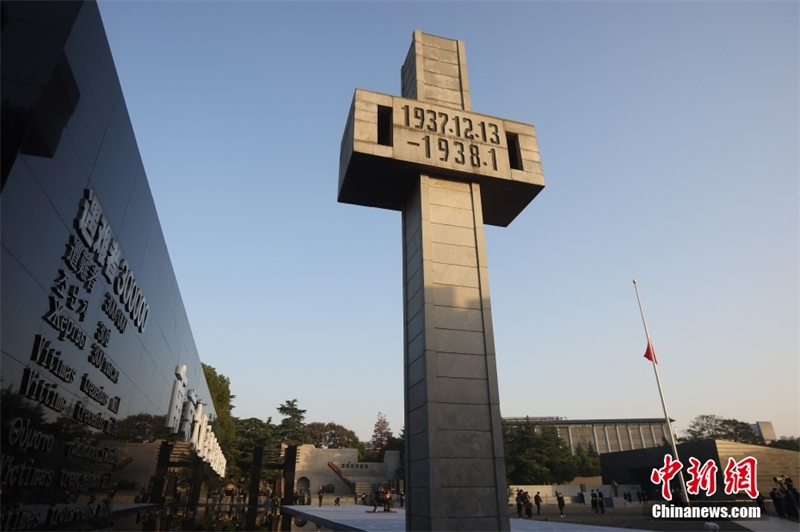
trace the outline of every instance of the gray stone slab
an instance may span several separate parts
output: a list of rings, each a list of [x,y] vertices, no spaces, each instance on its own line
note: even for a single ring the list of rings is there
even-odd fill
[[[443,515],[448,516],[458,516],[463,506],[474,508],[475,516],[498,516],[498,510],[495,497],[495,489],[492,487],[449,487],[442,490],[448,494],[445,500],[445,505],[441,510]],[[496,525],[485,530],[494,530],[498,527]],[[502,510],[507,510],[507,507]]]
[[[428,72],[444,75],[456,78],[460,76],[460,65],[456,63],[445,63],[431,59],[423,58],[423,69],[426,74],[426,79]]]
[[[419,39],[423,46],[426,47],[438,48],[444,50],[458,52],[458,46],[457,48],[458,41],[420,32],[420,36]]]
[[[490,408],[488,404],[443,404],[439,406],[439,429],[442,431],[452,430],[475,431],[490,431],[492,427],[490,419]]]
[[[439,435],[440,450],[443,456],[469,458],[477,458],[484,457],[492,453],[492,433],[487,431],[445,430],[440,430]]]
[[[418,459],[410,459],[407,463],[407,478],[410,486],[421,488],[430,487],[430,460],[426,457]],[[418,434],[413,437],[416,441],[426,437],[424,434]],[[424,444],[417,443],[420,447],[424,447]]]
[[[424,406],[427,398],[426,382],[423,381],[407,387],[407,406],[408,412]],[[417,429],[411,426],[410,432]]]
[[[440,352],[444,352],[481,355],[486,353],[485,338],[483,332],[465,331],[457,331],[445,329],[437,329],[434,335],[435,349]]]
[[[475,267],[478,265],[478,259],[476,251],[473,247],[455,245],[442,243],[432,242],[432,260],[439,263]]]
[[[417,291],[421,290],[423,285],[423,273],[421,269],[417,269],[412,275],[406,284],[406,293],[409,298],[414,295]]]
[[[414,340],[418,335],[422,334],[424,328],[425,316],[421,308],[409,321],[407,327],[407,341],[410,342]]]
[[[484,328],[483,312],[478,309],[466,309],[447,306],[435,306],[435,324],[436,328],[477,332],[483,332]]]
[[[477,288],[447,285],[440,285],[434,284],[434,304],[438,306],[449,306],[453,307],[478,309],[482,308],[481,303],[480,290]]]
[[[437,395],[439,402],[445,403],[468,404],[489,404],[488,388],[486,380],[482,379],[461,379],[455,378],[441,377],[437,379]]]
[[[413,434],[407,433],[411,437],[420,433],[427,433],[428,421],[428,408],[420,407],[409,412],[409,421],[408,425],[412,427],[416,432]],[[416,440],[410,447],[410,452],[409,459],[419,459],[428,455],[427,435],[424,440]]]
[[[451,188],[447,188],[436,186],[432,186],[429,195],[429,201],[433,204],[455,207],[466,208],[471,208],[471,192],[468,183],[453,182],[453,184],[464,186],[461,190],[454,190]]]
[[[440,88],[452,90],[458,93],[459,101],[461,94],[461,81],[459,76],[454,76],[445,74],[435,71],[425,71],[425,81],[429,84]]]
[[[427,181],[428,186],[432,189],[436,189],[437,188],[463,192],[468,193],[471,191],[471,185],[467,182],[455,181],[447,179],[440,179],[432,178]]]
[[[457,227],[446,225],[442,225],[436,224],[431,229],[430,238],[432,242],[438,242],[464,246],[475,247],[475,231],[471,228]]]
[[[423,290],[417,290],[414,294],[413,293],[407,303],[407,307],[410,309],[416,309],[422,307],[423,295]]]
[[[423,58],[444,63],[459,64],[459,58],[456,50],[447,50],[431,47],[423,47]]]
[[[410,248],[411,254],[408,253],[404,256],[408,257],[406,264],[406,275],[410,276],[417,272],[422,266],[421,247],[417,245]]]
[[[474,225],[474,219],[471,210],[471,204],[469,210],[465,209],[438,204],[432,204],[430,208],[430,219],[433,223],[473,229]]]
[[[330,530],[348,532],[406,532],[406,519],[410,520],[404,508],[394,508],[393,513],[371,512],[371,508],[359,505],[331,506],[312,506],[283,506],[282,510],[287,514],[301,518]],[[511,519],[510,528],[512,532],[630,532],[637,529],[584,525],[548,520]],[[741,521],[736,523],[752,530],[768,530],[783,531],[796,530],[796,525],[792,523],[780,522],[776,518],[772,521]],[[417,530],[432,530],[430,519],[416,518]],[[468,530],[492,530],[491,524],[486,528],[482,527],[485,523],[475,520],[475,527]],[[409,502],[414,495],[414,492],[407,492]],[[144,506],[142,505],[122,505],[114,504],[115,510],[119,506]],[[437,530],[448,530],[445,528],[437,528]],[[463,531],[464,527],[455,529]],[[457,520],[453,526],[458,526]]]
[[[439,353],[437,357],[437,376],[442,377],[467,378],[475,379],[486,378],[487,374],[486,355],[470,355],[458,353]]]
[[[407,350],[407,355],[408,357],[406,363],[409,364],[413,363],[415,360],[423,355],[425,351],[425,339],[424,335],[419,335],[412,340],[408,345]]]
[[[432,277],[431,282],[435,284],[477,288],[480,287],[478,270],[468,267],[448,264],[432,263],[431,268]]]
[[[479,487],[486,487],[490,488],[491,497],[495,496],[494,486],[496,485],[494,466],[494,460],[491,458],[479,457],[459,457],[455,458],[441,458],[442,472],[442,486],[447,488],[458,487],[474,488]],[[487,448],[488,456],[491,456],[493,449]]]
[[[419,357],[408,365],[407,376],[407,385],[412,386],[422,381],[426,375],[426,366],[424,357]]]

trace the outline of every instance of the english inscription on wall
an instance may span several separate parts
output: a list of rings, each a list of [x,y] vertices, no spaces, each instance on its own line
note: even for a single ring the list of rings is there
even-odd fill
[[[120,370],[113,359],[115,335],[144,333],[149,318],[149,304],[113,232],[99,199],[93,191],[87,189],[78,201],[73,234],[69,236],[61,264],[54,264],[50,293],[43,302],[42,322],[47,326],[33,336],[29,361],[16,385],[3,390],[4,410],[0,462],[0,479],[4,502],[15,501],[16,505],[3,505],[0,526],[3,530],[24,530],[45,525],[58,525],[110,515],[112,508],[112,471],[131,460],[124,460],[116,447],[92,443],[92,433],[111,439],[118,434],[120,420],[116,417],[123,401],[119,389]],[[39,502],[35,495],[45,489],[51,504],[47,509],[26,509],[26,504]],[[105,287],[101,298],[91,296],[98,287]],[[76,501],[80,493],[87,493],[88,501]],[[93,324],[86,319],[89,315],[100,317]],[[18,414],[10,417],[5,414],[10,411]]]

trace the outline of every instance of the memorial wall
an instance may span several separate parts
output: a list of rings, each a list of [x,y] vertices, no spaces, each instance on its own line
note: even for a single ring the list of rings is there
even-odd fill
[[[2,421],[1,530],[55,529],[155,529],[152,520],[161,516],[161,505],[182,497],[198,498],[199,478],[225,474],[225,460],[210,429],[214,410],[96,3],[86,2],[2,2],[2,156],[0,290],[0,369]]]

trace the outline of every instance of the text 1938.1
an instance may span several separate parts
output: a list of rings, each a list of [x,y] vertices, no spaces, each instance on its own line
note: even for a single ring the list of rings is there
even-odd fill
[[[480,146],[475,144],[466,144],[460,141],[441,137],[435,137],[428,135],[422,137],[422,145],[425,151],[425,157],[429,159],[434,158],[444,162],[452,161],[457,164],[462,165],[469,165],[475,168],[488,167],[495,171],[498,171],[497,161],[497,157],[495,148],[489,148],[482,156],[482,151]],[[409,144],[419,145],[421,144],[409,141]]]

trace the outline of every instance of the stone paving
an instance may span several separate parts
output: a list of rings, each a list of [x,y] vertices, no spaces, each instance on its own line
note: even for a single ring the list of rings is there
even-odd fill
[[[405,511],[401,509],[393,510],[392,514],[380,511],[374,514],[368,507],[351,505],[349,506],[282,506],[282,511],[291,515],[303,518],[311,522],[316,523],[326,529],[338,531],[389,532],[405,532]],[[558,521],[518,519],[511,519],[511,532],[605,532],[624,531],[629,532],[631,528],[620,528],[569,523]]]
[[[516,519],[516,511],[510,510],[512,532],[607,532],[639,530],[678,532],[703,531],[705,522],[701,520],[656,520],[648,517],[640,505],[622,508],[607,508],[605,515],[594,514],[588,506],[571,504],[566,507],[566,517],[560,519],[556,505],[543,505],[542,514],[531,519]],[[377,512],[372,514],[371,508],[359,505],[331,506],[283,506],[284,512],[320,525],[326,530],[365,532],[405,532],[405,510],[396,508],[392,513]],[[767,516],[759,520],[736,521],[722,520],[715,521],[721,531],[788,532],[800,531],[800,526],[797,521],[782,520]]]

